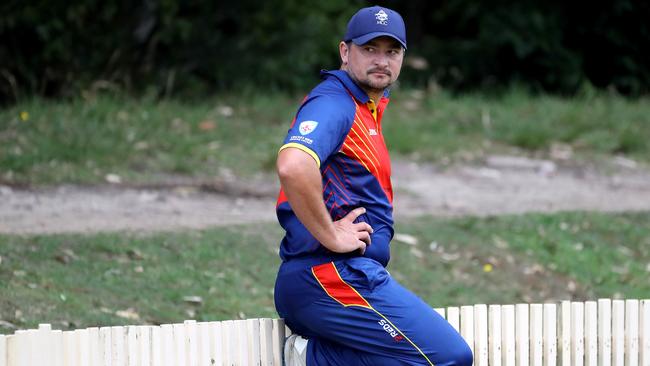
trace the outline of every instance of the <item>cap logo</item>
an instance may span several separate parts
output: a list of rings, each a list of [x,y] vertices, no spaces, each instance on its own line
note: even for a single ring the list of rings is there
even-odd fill
[[[377,24],[386,25],[388,25],[388,14],[386,14],[383,10],[379,10],[379,12],[375,14],[376,20],[377,20]]]

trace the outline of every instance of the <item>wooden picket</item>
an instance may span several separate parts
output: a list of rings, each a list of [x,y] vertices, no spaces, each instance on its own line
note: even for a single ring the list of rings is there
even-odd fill
[[[0,335],[0,366],[7,366],[7,340],[5,335]]]
[[[599,357],[598,362],[598,366],[611,366],[612,358],[612,304],[610,299],[598,299],[598,337],[599,341],[598,346],[598,353]]]
[[[223,338],[223,324],[220,322],[210,322],[210,352],[211,359],[214,360],[216,365],[220,365],[225,363],[224,358],[225,352],[223,346],[224,342],[222,338]]]
[[[543,323],[543,360],[545,366],[556,366],[557,362],[557,306],[554,304],[544,304]]]
[[[99,327],[99,336],[100,358],[100,365],[102,366],[111,365],[112,363],[111,334],[111,327]]]
[[[271,319],[260,319],[260,357],[262,361],[261,364],[263,366],[273,365],[273,338],[272,334],[273,328],[273,324]]]
[[[163,366],[162,351],[162,327],[151,327],[151,366]]]
[[[197,324],[198,334],[198,359],[200,365],[209,365],[211,361],[210,354],[210,332],[209,323],[205,322]]]
[[[620,300],[601,299],[597,301],[577,302],[564,301],[559,304],[476,305],[433,309],[458,330],[473,351],[476,366],[554,366],[558,365],[587,366],[650,366],[650,300]],[[69,331],[53,330],[49,324],[40,324],[38,329],[20,330],[11,335],[0,335],[0,366],[211,366],[215,365],[262,366],[282,366],[282,350],[284,340],[291,332],[281,319],[248,319],[213,322],[198,322],[190,320],[177,324],[165,324],[158,326],[122,326],[80,329]]]
[[[446,314],[445,308],[434,308],[434,311],[438,313],[442,318],[445,318]]]
[[[572,302],[571,305],[571,362],[572,366],[583,366],[584,362],[584,303]]]
[[[584,362],[586,366],[597,366],[597,351],[598,353],[597,340],[598,333],[597,326],[597,303],[594,301],[589,301],[585,303],[584,322],[584,341],[585,357]]]
[[[447,308],[447,320],[450,324],[456,331],[460,332],[460,309],[457,307],[451,307]]]
[[[640,359],[639,366],[650,366],[650,300],[644,300],[640,302],[640,309],[639,307],[640,315],[640,332],[639,341],[640,353],[639,355]]]
[[[571,303],[568,301],[564,301],[561,303],[560,318],[560,322],[559,320],[560,328],[559,344],[560,356],[560,366],[570,366],[572,361],[571,360]]]
[[[283,355],[282,351],[285,337],[289,336],[285,331],[285,325],[283,320],[274,319],[273,322],[273,334],[272,332],[273,340],[273,365],[281,365],[283,359]]]
[[[89,366],[101,366],[100,359],[102,353],[100,346],[100,335],[98,327],[88,328],[89,340]]]
[[[474,357],[474,365],[479,366],[488,366],[489,353],[488,352],[488,318],[487,305],[484,304],[474,305],[474,334],[475,338]]]
[[[474,354],[475,349],[474,340],[474,306],[462,306],[460,310],[461,317],[460,322],[460,333],[467,343]]]
[[[612,366],[624,366],[625,345],[624,342],[624,318],[625,304],[623,300],[613,300],[612,305]]]
[[[531,366],[542,366],[543,358],[543,331],[544,327],[543,318],[543,304],[530,304],[530,362]]]
[[[515,346],[516,352],[516,365],[521,366],[529,366],[529,311],[528,304],[517,304],[515,307],[515,330],[516,342]]]
[[[157,348],[161,354],[162,364],[165,366],[172,366],[175,355],[174,348],[174,342],[173,325],[169,324],[162,324],[161,327],[161,344]]]
[[[625,315],[625,365],[638,365],[639,315],[639,300],[626,300]]]
[[[501,319],[501,305],[489,305],[488,310],[488,365],[494,365],[496,364],[501,365],[502,340]]]
[[[516,338],[515,315],[515,305],[504,305],[502,308],[502,344],[504,366],[516,366]]]

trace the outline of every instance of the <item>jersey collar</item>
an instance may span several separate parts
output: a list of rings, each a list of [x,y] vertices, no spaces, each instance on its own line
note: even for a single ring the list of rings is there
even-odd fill
[[[321,70],[320,75],[323,80],[329,77],[334,77],[338,79],[352,94],[357,100],[365,104],[371,99],[369,97],[364,90],[360,87],[352,80],[347,72],[343,70],[334,70],[330,71],[326,70]],[[389,97],[389,90],[385,89],[383,95],[384,99]]]

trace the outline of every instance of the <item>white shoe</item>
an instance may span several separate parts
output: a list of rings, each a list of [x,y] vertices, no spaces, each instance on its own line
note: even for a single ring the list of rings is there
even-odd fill
[[[296,334],[292,334],[285,340],[284,349],[284,366],[306,366],[306,360],[307,346],[308,340]]]

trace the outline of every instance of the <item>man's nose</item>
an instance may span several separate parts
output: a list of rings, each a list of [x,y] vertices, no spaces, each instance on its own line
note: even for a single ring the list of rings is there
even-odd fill
[[[375,65],[380,66],[384,66],[384,67],[388,66],[389,60],[387,55],[383,53],[380,53],[375,56],[374,60],[373,60]]]

